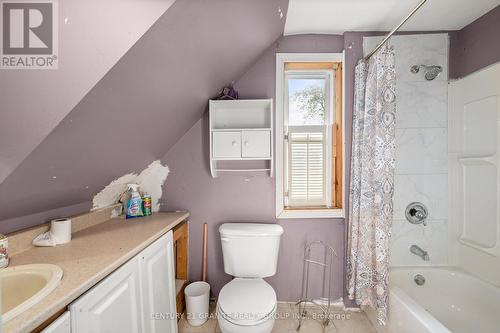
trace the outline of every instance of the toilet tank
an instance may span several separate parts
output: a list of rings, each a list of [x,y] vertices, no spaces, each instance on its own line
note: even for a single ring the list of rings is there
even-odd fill
[[[272,276],[276,273],[280,240],[283,230],[282,226],[275,224],[247,223],[225,223],[220,226],[219,231],[221,239],[224,265],[224,271],[232,276],[246,278],[262,278]]]

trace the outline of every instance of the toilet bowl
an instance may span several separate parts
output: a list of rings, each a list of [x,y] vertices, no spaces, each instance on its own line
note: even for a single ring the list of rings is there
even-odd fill
[[[258,278],[235,278],[223,287],[219,295],[217,306],[217,316],[220,328],[223,333],[268,333],[272,331],[274,323],[276,308],[276,294],[272,287],[262,279]]]
[[[246,326],[239,323],[234,323],[224,319],[220,319],[219,317],[218,322],[220,330],[223,333],[271,333],[274,325],[274,318],[261,322],[257,323],[253,323],[250,325]],[[222,316],[218,312],[217,315]]]
[[[235,278],[221,289],[218,297],[217,308],[217,317],[221,333],[270,333],[274,325],[277,301],[275,290],[262,278],[273,276],[276,272],[280,239],[283,229],[280,225],[272,224],[243,223],[225,223],[219,229],[221,238],[224,266],[224,271]]]

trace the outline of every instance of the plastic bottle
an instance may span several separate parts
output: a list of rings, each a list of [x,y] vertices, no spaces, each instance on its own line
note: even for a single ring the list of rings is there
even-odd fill
[[[142,204],[143,212],[144,216],[148,216],[152,215],[152,198],[150,194],[144,193],[144,194],[142,197]]]
[[[139,186],[140,185],[134,184],[127,184],[128,190],[130,194],[130,196],[127,202],[126,209],[126,218],[132,218],[141,217],[143,216],[142,203],[142,199],[140,194],[138,190]]]

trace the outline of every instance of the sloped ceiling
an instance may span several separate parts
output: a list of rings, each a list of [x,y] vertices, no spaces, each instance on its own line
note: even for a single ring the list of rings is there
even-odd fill
[[[310,33],[341,34],[347,31],[390,31],[422,0],[290,0],[289,8],[285,28],[285,35]],[[459,30],[500,4],[500,0],[428,0],[419,10],[400,30],[405,31],[412,31]]]
[[[0,108],[1,112],[0,131],[0,183],[27,157],[105,74],[176,0],[65,0],[58,2],[59,8],[58,24],[59,28],[59,51],[60,65],[58,70],[2,70],[0,74]]]
[[[289,0],[177,0],[150,29],[86,95],[43,141],[0,185],[0,220],[21,216],[89,201],[103,186],[119,176],[129,172],[143,169],[151,161],[162,157],[169,149],[200,117],[205,110],[208,99],[214,96],[221,87],[240,77],[283,32],[285,18],[279,14],[279,7],[285,13]],[[64,89],[60,89],[60,96],[64,95]]]

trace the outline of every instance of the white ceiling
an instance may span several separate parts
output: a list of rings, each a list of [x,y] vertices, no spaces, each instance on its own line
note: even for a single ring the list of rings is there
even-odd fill
[[[421,0],[289,0],[289,7],[284,31],[285,35],[311,33],[340,34],[346,31],[387,31],[393,29]],[[423,6],[400,30],[411,31],[459,30],[476,19],[500,4],[500,0],[428,0]]]

